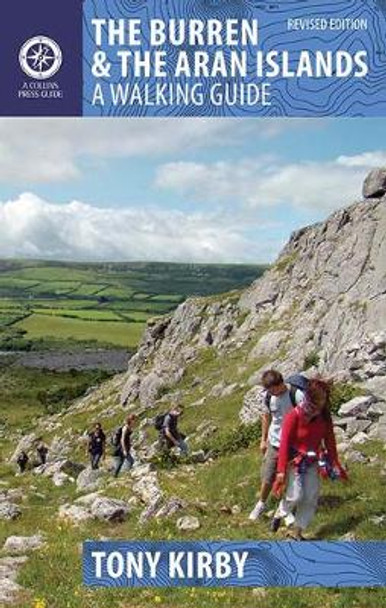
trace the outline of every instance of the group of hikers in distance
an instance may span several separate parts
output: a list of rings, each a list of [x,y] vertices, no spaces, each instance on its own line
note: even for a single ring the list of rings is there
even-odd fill
[[[267,501],[271,493],[280,501],[270,524],[271,530],[276,533],[284,519],[288,530],[288,535],[295,540],[303,540],[303,534],[316,513],[320,489],[319,477],[347,480],[347,474],[338,457],[330,409],[331,382],[319,378],[309,379],[300,374],[293,375],[285,382],[280,372],[272,369],[264,372],[262,376],[261,431],[260,451],[263,457],[259,498],[248,519],[257,521],[266,510]],[[185,436],[178,428],[179,419],[183,413],[183,407],[178,405],[171,408],[167,413],[159,414],[154,418],[154,426],[159,435],[159,449],[168,452],[177,447],[184,457],[189,453]],[[114,430],[111,440],[115,462],[113,476],[118,477],[122,469],[130,470],[134,464],[132,452],[132,435],[138,418],[133,413],[128,415],[123,425]],[[106,436],[99,421],[88,435],[87,451],[92,469],[97,469],[106,453]],[[45,464],[48,450],[40,438],[35,444],[40,464]],[[27,468],[28,456],[22,451],[17,461],[22,472]]]
[[[169,412],[157,415],[154,421],[154,425],[159,434],[159,449],[168,451],[175,447],[179,448],[181,454],[188,455],[188,447],[185,440],[185,436],[178,428],[178,421],[183,412],[183,406],[175,406]],[[130,470],[134,464],[134,459],[131,452],[131,438],[136,422],[137,418],[135,414],[130,414],[126,419],[125,423],[114,431],[111,441],[113,449],[113,456],[115,460],[114,475],[116,478],[122,469]],[[92,469],[97,469],[106,452],[106,436],[102,428],[100,423],[96,423],[93,431],[89,434],[88,443],[88,450],[90,457]]]

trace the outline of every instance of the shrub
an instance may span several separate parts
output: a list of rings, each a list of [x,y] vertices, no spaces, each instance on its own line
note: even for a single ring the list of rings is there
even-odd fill
[[[219,434],[216,437],[213,441],[208,441],[202,445],[202,449],[207,452],[210,452],[213,457],[217,457],[222,455],[233,454],[241,449],[249,447],[252,444],[258,442],[261,436],[261,427],[260,422],[248,425],[240,424],[235,428]]]
[[[355,397],[360,396],[364,393],[360,388],[352,384],[346,383],[334,383],[331,393],[330,404],[330,409],[332,413],[336,413],[339,409],[342,404],[354,398]]]
[[[315,351],[311,351],[307,356],[306,354],[303,365],[303,369],[304,371],[312,367],[317,367],[320,359],[318,353]]]

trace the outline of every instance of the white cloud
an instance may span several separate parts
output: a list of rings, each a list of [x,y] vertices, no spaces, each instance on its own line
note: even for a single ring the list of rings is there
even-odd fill
[[[187,150],[220,146],[236,146],[247,141],[249,137],[261,138],[274,137],[280,134],[283,130],[294,129],[297,123],[281,120],[266,121],[198,119],[113,119],[109,120],[91,119],[32,119],[3,119],[0,123],[0,179],[19,185],[22,181],[35,182],[51,182],[76,178],[80,173],[80,159],[85,158],[93,160],[122,157],[156,156],[164,156],[171,153],[183,155]]]
[[[369,169],[386,163],[386,151],[373,151],[354,156],[341,156],[336,159],[321,162],[309,161],[287,164],[271,157],[262,157],[235,162],[195,163],[183,161],[163,164],[158,169],[155,182],[159,188],[169,189],[200,202],[231,204],[247,208],[261,208],[265,209],[279,205],[289,205],[302,210],[330,211],[360,198],[362,182]]]
[[[245,236],[248,226],[231,218],[169,210],[136,208],[119,209],[99,208],[76,201],[60,205],[45,201],[31,193],[24,193],[14,200],[0,203],[0,257],[26,257],[56,259],[101,260],[151,260],[207,262],[244,261],[256,262],[264,260],[278,250],[278,242],[253,239]]]
[[[372,168],[386,165],[386,151],[380,151],[365,152],[359,155],[347,156],[341,155],[343,156],[338,157],[336,163],[339,165],[347,167],[351,167]]]

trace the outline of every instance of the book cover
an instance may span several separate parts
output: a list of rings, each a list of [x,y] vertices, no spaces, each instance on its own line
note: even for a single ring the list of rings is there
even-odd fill
[[[63,2],[15,0],[7,5],[0,27],[0,375],[0,604],[17,608],[70,608],[221,607],[326,606],[333,608],[381,605],[385,598],[386,366],[386,158],[385,3],[380,0],[324,1],[190,0],[69,0]]]

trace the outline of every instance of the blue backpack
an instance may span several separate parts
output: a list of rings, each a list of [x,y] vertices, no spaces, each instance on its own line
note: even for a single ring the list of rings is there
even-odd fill
[[[296,390],[301,390],[304,394],[308,388],[309,379],[302,374],[298,373],[290,376],[284,382],[290,386],[289,390],[290,398],[293,407],[296,407],[297,404],[296,399]],[[267,390],[265,397],[265,405],[269,410],[272,396]]]

